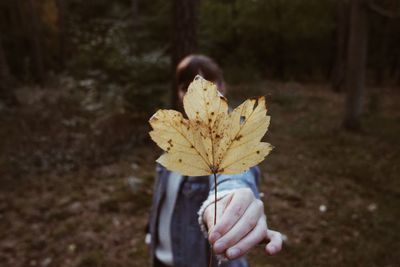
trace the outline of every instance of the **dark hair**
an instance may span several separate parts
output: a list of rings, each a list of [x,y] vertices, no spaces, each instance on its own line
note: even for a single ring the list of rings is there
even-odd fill
[[[176,77],[177,91],[181,90],[185,92],[190,84],[193,80],[196,75],[201,75],[205,79],[210,81],[216,83],[219,88],[223,90],[224,83],[222,71],[216,62],[210,58],[204,55],[190,55],[181,60],[177,67],[176,72]]]

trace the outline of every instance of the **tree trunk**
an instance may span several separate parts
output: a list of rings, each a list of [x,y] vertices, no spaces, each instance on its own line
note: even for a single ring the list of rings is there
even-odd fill
[[[132,33],[129,38],[130,46],[129,44],[130,50],[130,54],[135,55],[140,51],[140,42],[138,38],[138,33],[140,29],[139,0],[131,0],[131,31]]]
[[[395,53],[395,58],[394,58],[392,63],[390,67],[390,76],[393,81],[396,85],[400,85],[400,51],[397,51],[397,53]]]
[[[277,18],[278,29],[276,33],[275,48],[274,46],[275,54],[275,76],[280,79],[285,79],[286,75],[286,60],[285,55],[286,51],[285,46],[286,46],[285,39],[283,35],[284,34],[283,23],[283,13],[281,0],[276,2],[275,10],[276,20]]]
[[[380,41],[378,51],[378,59],[375,71],[375,81],[376,85],[381,85],[384,81],[385,77],[386,63],[388,61],[387,54],[390,37],[390,19],[386,17],[383,17],[382,29]]]
[[[336,32],[335,57],[331,75],[332,84],[332,88],[335,92],[339,92],[343,90],[343,86],[345,78],[345,67],[346,55],[348,40],[349,16],[349,4],[347,0],[338,0],[336,4]]]
[[[361,129],[360,119],[362,112],[365,85],[367,39],[367,33],[368,29],[367,24],[367,8],[365,0],[352,0],[351,5],[349,32],[349,38],[347,54],[346,69],[346,79],[345,86],[347,91],[347,95],[345,109],[345,116],[343,124],[346,129],[356,131]]]
[[[1,36],[0,37],[0,89],[3,89],[4,84],[9,84],[7,83],[11,80],[11,76],[9,68],[5,54],[2,43]]]
[[[12,90],[11,89],[11,85],[13,81],[13,78],[10,72],[9,66],[7,60],[3,46],[2,41],[0,35],[0,102],[3,102],[7,104],[16,104],[16,99],[14,94]]]
[[[66,5],[65,0],[56,0],[56,4],[58,13],[58,39],[59,45],[58,49],[59,49],[58,53],[60,68],[64,69],[65,65],[67,46],[67,30],[65,21],[66,13]]]
[[[197,48],[197,37],[198,15],[198,9],[200,0],[174,0],[172,5],[173,11],[172,45],[171,50],[171,61],[173,77],[172,94],[172,106],[176,108],[178,106],[179,98],[176,88],[175,70],[177,65],[181,59],[190,54],[195,52]]]
[[[232,43],[238,45],[240,41],[239,37],[238,20],[239,13],[237,0],[231,0],[231,9],[232,27]]]
[[[33,61],[33,72],[35,75],[36,82],[43,83],[45,77],[45,73],[44,60],[42,48],[41,34],[39,28],[39,19],[37,11],[37,7],[34,0],[28,0],[28,4],[31,21],[31,25],[29,27],[29,37],[28,37],[30,41]]]

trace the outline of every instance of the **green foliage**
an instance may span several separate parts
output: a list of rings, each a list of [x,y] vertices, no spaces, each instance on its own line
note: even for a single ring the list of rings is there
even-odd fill
[[[281,64],[283,68],[282,78],[297,78],[305,76],[312,77],[314,70],[325,72],[324,68],[329,68],[329,63],[331,59],[331,44],[333,40],[334,19],[333,14],[334,1],[307,1],[303,0],[291,1],[284,0],[266,1],[223,1],[204,1],[201,16],[201,45],[205,52],[216,58],[224,65],[248,69],[263,76],[280,73],[277,69]]]
[[[29,8],[29,2],[6,0],[0,4],[0,17],[1,43],[5,53],[5,59],[12,77],[24,82],[35,80],[38,63],[34,51],[36,39],[42,55],[43,67],[47,74],[64,72],[82,80],[94,78],[104,92],[117,91],[123,95],[129,109],[137,111],[141,109],[151,113],[156,101],[151,97],[157,94],[158,104],[166,106],[172,76],[170,64],[171,51],[170,38],[173,31],[172,24],[172,2],[159,0],[149,1],[138,0],[137,13],[133,12],[132,1],[126,0],[107,1],[103,0],[95,1],[72,0],[68,1],[47,0],[34,2],[34,8]],[[289,80],[326,80],[331,70],[335,55],[335,33],[337,26],[337,1],[301,0],[250,0],[202,0],[199,12],[198,42],[199,46],[197,52],[209,55],[222,65],[227,80],[233,83],[267,78]],[[368,64],[376,73],[376,80],[396,79],[398,73],[400,30],[397,20],[393,20],[371,13],[368,19],[370,23]],[[35,14],[38,18],[36,32],[31,28]]]
[[[164,23],[168,15],[167,10],[169,6],[161,1],[156,1],[152,4],[144,3],[140,6],[139,17],[133,18],[130,13],[130,1],[115,1],[111,4],[106,1],[100,1],[84,3],[80,1],[75,1],[71,8],[77,11],[71,21],[71,33],[73,37],[74,57],[70,60],[69,68],[76,77],[86,78],[93,72],[102,74],[100,79],[103,84],[112,84],[122,89],[127,108],[133,112],[151,112],[155,106],[165,105],[159,102],[165,93],[169,90],[170,70],[169,56],[166,52],[168,25]],[[155,94],[161,97],[154,99]],[[161,11],[160,17],[156,14]],[[133,26],[136,18],[136,27]],[[111,86],[103,86],[104,89]]]

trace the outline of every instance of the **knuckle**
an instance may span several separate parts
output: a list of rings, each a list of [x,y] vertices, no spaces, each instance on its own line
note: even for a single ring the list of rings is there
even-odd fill
[[[254,228],[258,225],[259,220],[256,218],[252,218],[252,221],[251,219],[249,223],[253,229]]]
[[[253,223],[249,221],[249,222],[245,224],[243,230],[243,234],[246,234],[250,232],[253,228],[251,224]]]
[[[236,206],[232,207],[232,211],[235,218],[237,218],[241,217],[241,214],[242,216],[244,210],[242,206],[240,205],[234,205]]]
[[[258,208],[262,210],[264,210],[264,205],[263,201],[259,200],[261,199],[256,199],[255,202]]]
[[[241,254],[240,252],[239,257],[244,255],[249,252],[254,245],[252,242],[241,242],[235,245],[235,247],[239,249],[240,249]]]
[[[238,239],[237,241],[237,235],[233,235],[228,233],[229,234],[227,234],[220,239],[221,241],[225,243],[227,249],[228,248],[229,248],[233,246],[237,243]]]
[[[242,256],[243,256],[247,253],[249,249],[245,247],[238,245],[239,246],[235,246],[234,248],[239,250],[239,253],[234,257],[227,255],[226,255],[228,259],[232,260],[237,259]]]
[[[225,241],[227,245],[227,247],[231,247],[236,244],[237,241],[236,238],[232,237],[233,238],[230,238]]]
[[[229,226],[229,222],[227,221],[222,221],[220,225],[219,223],[219,227],[218,230],[222,233],[226,233],[229,229],[228,230]]]
[[[252,190],[249,188],[244,188],[243,191],[243,195],[244,195],[249,198],[250,197],[254,196]]]
[[[249,232],[254,229],[257,225],[257,223],[258,221],[253,219],[249,221],[247,225],[247,232]]]

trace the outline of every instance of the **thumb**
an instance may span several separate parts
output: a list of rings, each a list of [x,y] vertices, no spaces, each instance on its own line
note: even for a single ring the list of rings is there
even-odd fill
[[[215,212],[216,214],[216,224],[222,216],[225,210],[227,205],[230,201],[232,197],[231,194],[229,194],[216,202],[216,213],[215,210],[215,202],[212,202],[206,209],[204,213],[204,221],[207,226],[209,235],[209,239],[211,243],[215,242],[219,237],[220,236],[213,236],[213,229],[215,225],[214,222]]]

